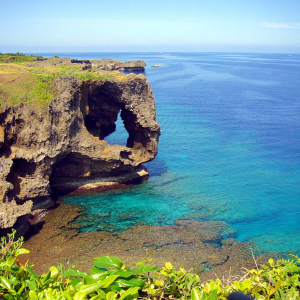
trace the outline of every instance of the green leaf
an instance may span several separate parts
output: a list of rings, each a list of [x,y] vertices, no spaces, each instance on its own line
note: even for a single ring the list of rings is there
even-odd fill
[[[48,280],[49,280],[51,275],[51,271],[49,271],[46,275],[46,276],[42,278],[42,283],[44,286],[47,281]]]
[[[20,283],[19,282],[17,278],[13,276],[10,276],[9,281],[12,285],[16,285]]]
[[[244,280],[242,284],[241,289],[243,291],[252,289],[251,288],[251,279],[249,278],[245,280]]]
[[[17,292],[18,295],[20,295],[23,291],[25,288],[25,287],[23,284]]]
[[[276,266],[275,265],[274,259],[271,258],[268,260],[268,264],[272,267]]]
[[[46,300],[55,300],[54,296],[52,294],[52,290],[50,291],[45,290],[44,292],[46,297]]]
[[[200,300],[202,299],[202,295],[200,294],[202,294],[198,289],[194,288],[193,288],[191,292],[191,299],[194,300]]]
[[[111,291],[107,293],[106,296],[107,300],[112,300],[116,299],[117,295],[117,293],[113,291]]]
[[[11,290],[11,288],[12,288],[8,278],[4,277],[5,276],[0,276],[0,287],[1,285],[4,289]]]
[[[14,297],[10,294],[5,294],[4,296],[5,298],[10,300],[14,300]]]
[[[106,272],[102,274],[96,274],[92,275],[92,279],[93,278],[98,281],[103,281],[108,275],[109,277],[109,273],[107,272]]]
[[[91,275],[102,274],[106,272],[106,271],[100,269],[94,266],[94,267],[91,268],[90,273]]]
[[[123,293],[119,299],[120,300],[122,300],[126,297],[130,295],[133,295],[137,293],[139,289],[139,287],[131,287],[133,288],[129,288],[125,293]]]
[[[29,295],[30,299],[34,300],[38,300],[38,297],[35,291],[31,290],[30,289]]]
[[[104,271],[96,267],[93,267],[90,272],[90,273],[95,280],[101,280],[101,281],[105,279],[110,273],[111,272],[105,271]]]
[[[99,283],[97,283],[89,285],[84,285],[80,288],[79,292],[76,293],[74,297],[74,299],[78,299],[76,298],[79,297],[79,299],[83,299],[88,295],[94,292],[100,288],[104,286],[103,282]]]
[[[53,266],[51,266],[49,270],[50,270],[51,274],[51,279],[57,279],[57,278],[59,274],[59,272],[57,268]]]
[[[218,291],[217,289],[212,291],[207,299],[208,300],[216,300],[217,299],[217,295]]]
[[[99,294],[94,297],[92,298],[96,299],[100,300],[98,299],[107,300],[106,295],[106,294],[103,290],[99,289],[98,288],[97,292]]]
[[[6,262],[7,267],[8,266],[12,266],[15,260],[15,258],[13,257],[9,257]]]
[[[93,284],[98,282],[94,279],[94,278],[89,276],[90,277],[84,277],[84,285]]]
[[[15,257],[17,257],[17,256],[30,253],[30,251],[26,249],[22,248],[18,249],[15,253]]]
[[[24,266],[24,270],[25,270],[33,276],[34,277],[32,278],[39,279],[39,277],[30,267],[26,266],[25,268]]]
[[[124,288],[125,287],[141,287],[145,285],[145,282],[142,280],[134,278],[128,279],[122,278],[120,278],[116,280],[115,284],[116,286]]]
[[[25,279],[24,285],[28,287],[29,287],[30,290],[36,291],[37,289],[37,283],[33,280],[28,280],[30,279],[26,280]]]
[[[118,276],[117,275],[113,275],[106,278],[106,279],[99,283],[89,284],[91,285],[85,285],[81,286],[80,291],[78,292],[86,293],[87,296],[89,294],[96,291],[97,289],[102,288],[106,288],[110,286],[115,280]]]
[[[87,294],[82,292],[77,292],[74,296],[74,300],[81,300],[86,299]]]
[[[279,289],[281,285],[281,281],[280,280],[278,281],[277,282],[274,288],[271,289],[269,296],[271,296],[276,293]]]
[[[127,278],[133,275],[134,275],[134,273],[129,271],[117,270],[116,271],[112,271],[111,270],[110,275],[118,275],[120,277]]]
[[[140,273],[157,272],[155,271],[159,272],[161,270],[157,267],[152,267],[149,265],[145,265],[144,263],[140,262],[136,263],[136,265],[140,267],[139,269]]]
[[[82,281],[78,278],[76,278],[72,279],[72,281],[70,282],[70,286],[71,285],[74,287],[76,287],[77,284],[81,282]]]
[[[122,269],[120,268],[124,265],[123,264],[119,258],[110,256],[105,256],[101,257],[98,257],[94,258],[94,265],[99,268],[113,268]]]
[[[63,291],[63,293],[62,293],[64,297],[68,300],[72,300],[72,296],[67,292],[69,291]]]
[[[103,285],[104,284],[103,288],[107,288],[108,287],[118,278],[118,275],[113,275],[109,276],[102,281]]]
[[[79,271],[80,270],[69,270],[65,272],[64,272],[63,276],[66,278],[73,277],[79,277],[81,278],[89,276],[87,273]]]

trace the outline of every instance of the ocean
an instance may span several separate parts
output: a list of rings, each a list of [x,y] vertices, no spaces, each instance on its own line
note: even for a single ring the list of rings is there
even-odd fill
[[[77,220],[81,225],[81,231],[101,231],[120,232],[138,224],[161,225],[171,225],[177,220],[196,220],[201,221],[220,220],[225,222],[235,229],[231,235],[239,241],[252,242],[257,253],[271,251],[300,254],[300,187],[300,54],[206,53],[120,53],[50,53],[41,55],[48,57],[55,55],[81,59],[94,59],[111,58],[123,61],[142,59],[148,64],[144,73],[151,85],[156,102],[157,118],[162,130],[159,145],[159,152],[154,161],[145,164],[150,174],[149,179],[124,190],[110,191],[92,195],[63,197],[63,201],[85,207],[82,218]],[[108,143],[125,145],[128,135],[120,118],[117,122],[117,130],[107,138]],[[157,64],[161,64],[160,68],[151,68]]]

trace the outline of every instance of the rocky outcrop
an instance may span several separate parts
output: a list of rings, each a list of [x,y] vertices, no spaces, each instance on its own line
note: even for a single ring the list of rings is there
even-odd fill
[[[95,60],[91,61],[92,67],[97,69],[110,71],[115,70],[136,71],[134,70],[141,71],[145,69],[146,64],[145,62],[140,60],[134,61],[129,61],[121,62],[117,60],[109,59],[103,59],[101,60]]]
[[[72,59],[65,57],[59,57],[55,56],[48,60],[47,60],[42,63],[38,62],[38,63],[34,62],[26,64],[29,66],[47,66],[51,65],[56,66],[68,65],[79,66],[84,70],[91,69],[103,70],[108,71],[144,71],[146,66],[145,62],[141,60],[120,62],[119,60],[113,59],[89,60]]]
[[[144,76],[131,74],[127,76],[120,74],[105,80],[83,80],[73,77],[56,77],[55,82],[57,94],[54,100],[45,108],[39,110],[32,106],[25,104],[7,107],[0,114],[0,228],[10,227],[15,223],[17,218],[52,205],[52,198],[60,194],[83,189],[105,189],[114,185],[118,186],[130,182],[146,178],[148,174],[141,164],[151,160],[156,156],[160,131],[160,127],[156,120],[156,113],[154,99],[150,85]],[[118,117],[119,112],[128,133],[127,146],[109,145],[104,138],[116,130],[115,123]]]

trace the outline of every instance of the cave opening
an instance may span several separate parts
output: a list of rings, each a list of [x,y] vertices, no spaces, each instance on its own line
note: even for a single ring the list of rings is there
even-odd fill
[[[122,118],[121,117],[121,109],[120,112],[118,114],[116,122],[114,123],[115,125],[115,130],[104,139],[108,142],[108,143],[112,145],[116,144],[122,146],[126,146],[128,141],[129,135],[124,125],[124,122]]]
[[[101,140],[105,140],[111,145],[116,145],[125,146],[128,144],[129,136],[128,129],[123,120],[124,111],[126,111],[125,105],[121,101],[121,94],[118,90],[114,90],[108,83],[96,88],[87,96],[87,106],[82,109],[84,113],[84,122],[87,129],[90,133]]]

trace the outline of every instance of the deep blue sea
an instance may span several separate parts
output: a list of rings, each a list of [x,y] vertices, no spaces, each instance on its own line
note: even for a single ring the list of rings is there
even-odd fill
[[[151,177],[142,183],[121,191],[112,191],[95,195],[64,197],[64,201],[85,206],[85,218],[82,231],[95,230],[121,231],[138,224],[162,225],[172,224],[179,219],[192,219],[201,221],[214,220],[223,220],[238,231],[234,237],[241,241],[251,241],[262,251],[292,251],[300,253],[300,72],[300,54],[203,53],[54,53],[41,55],[48,56],[56,55],[85,59],[113,58],[121,61],[143,59],[147,64],[145,74],[152,87],[156,103],[158,121],[162,129],[159,145],[159,153],[155,160],[146,164]],[[117,121],[117,131],[106,139],[111,143],[126,144],[127,134],[121,120]],[[154,68],[150,66],[160,63],[162,67]]]

